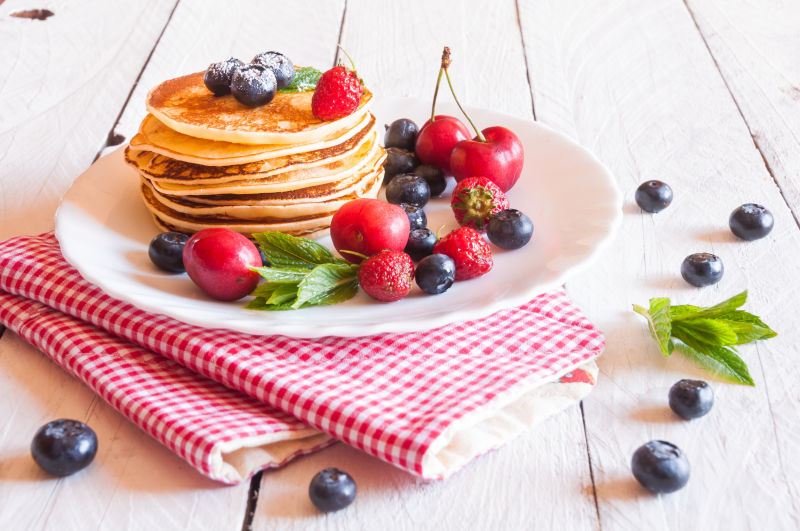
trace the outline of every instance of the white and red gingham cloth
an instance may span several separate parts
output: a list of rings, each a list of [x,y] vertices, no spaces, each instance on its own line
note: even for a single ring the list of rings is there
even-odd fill
[[[52,233],[36,237],[19,237],[0,243],[0,310],[0,320],[85,382],[125,415],[208,476],[227,482],[235,482],[265,466],[274,466],[328,443],[328,437],[308,430],[307,425],[423,478],[445,478],[477,455],[498,446],[535,423],[581,398],[591,389],[596,371],[591,361],[603,351],[604,338],[560,290],[544,294],[518,308],[502,311],[480,320],[452,324],[431,331],[352,338],[329,337],[310,339],[250,335],[224,330],[206,329],[147,312],[108,296],[85,280],[64,260]],[[279,446],[281,451],[245,458],[240,450],[283,438],[306,442]]]

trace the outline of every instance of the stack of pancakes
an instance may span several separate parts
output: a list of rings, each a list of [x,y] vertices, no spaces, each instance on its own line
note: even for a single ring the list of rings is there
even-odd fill
[[[243,106],[230,95],[216,97],[204,86],[202,72],[166,81],[153,89],[147,96],[148,113],[126,151],[126,160],[141,175],[141,194],[156,223],[164,230],[192,233],[211,227],[225,227],[249,235],[255,232],[276,231],[303,237],[316,237],[327,234],[333,213],[347,201],[362,197],[376,197],[382,181],[385,152],[377,140],[376,118],[368,111],[373,95],[365,90],[359,108],[349,116],[333,121],[322,121],[314,117],[311,108],[312,92],[278,93],[269,104],[254,108]]]

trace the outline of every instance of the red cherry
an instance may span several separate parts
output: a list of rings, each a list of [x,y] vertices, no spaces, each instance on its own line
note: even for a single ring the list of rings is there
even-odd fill
[[[227,301],[238,300],[253,291],[260,279],[259,274],[251,270],[250,266],[257,267],[262,266],[262,259],[255,245],[243,235],[226,228],[208,228],[198,232],[187,241],[183,251],[183,259],[188,275],[202,290],[215,299]]]
[[[438,167],[448,174],[450,173],[450,157],[453,147],[459,142],[470,138],[469,128],[455,117],[443,115],[436,115],[434,121],[428,120],[423,126],[419,132],[416,140],[415,153],[422,163]]]
[[[451,171],[457,181],[476,176],[485,176],[496,184],[503,192],[507,192],[516,182],[521,174],[524,162],[524,149],[517,135],[505,127],[495,126],[487,128],[482,131],[486,141],[472,140],[464,140],[455,145],[451,152],[450,161]]]
[[[344,258],[353,263],[360,263],[364,258],[342,251],[353,251],[370,257],[385,249],[396,251],[402,251],[407,243],[410,227],[408,215],[402,207],[381,200],[369,198],[360,198],[348,202],[335,213],[331,221],[330,233],[334,246]]]

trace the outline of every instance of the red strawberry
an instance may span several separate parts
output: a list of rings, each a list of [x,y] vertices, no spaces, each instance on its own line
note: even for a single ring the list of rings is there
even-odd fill
[[[503,192],[495,183],[485,177],[470,177],[459,182],[453,192],[451,202],[452,209],[459,224],[483,231],[492,215],[509,208],[510,204]]]
[[[493,261],[489,244],[484,240],[480,233],[470,227],[461,227],[442,238],[434,247],[433,252],[447,255],[454,260],[456,269],[455,281],[465,280],[481,276],[488,272],[493,266]]]
[[[414,265],[410,256],[403,252],[399,251],[384,250],[364,261],[359,268],[358,279],[361,286],[368,295],[380,301],[389,302],[398,300],[406,296],[410,291],[414,277]]]
[[[363,89],[361,82],[355,72],[339,65],[323,73],[316,85],[311,104],[314,116],[322,120],[333,120],[350,115],[358,108],[361,100]]]

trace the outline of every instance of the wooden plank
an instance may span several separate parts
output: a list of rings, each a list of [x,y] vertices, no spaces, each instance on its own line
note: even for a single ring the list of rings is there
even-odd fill
[[[627,199],[621,234],[593,268],[568,283],[568,290],[607,334],[608,348],[602,362],[598,389],[583,403],[597,488],[601,526],[611,529],[795,528],[798,524],[796,490],[800,469],[792,456],[799,449],[791,434],[800,429],[798,408],[788,407],[789,397],[796,396],[797,368],[792,352],[800,337],[793,312],[786,312],[799,288],[795,265],[800,257],[800,234],[708,52],[685,7],[678,2],[617,0],[595,6],[575,1],[520,2],[521,18],[538,119],[570,134],[593,151],[613,170]],[[741,349],[758,386],[751,388],[714,382],[718,403],[708,417],[691,422],[680,421],[667,409],[667,390],[680,377],[710,378],[676,355],[667,360],[658,353],[641,319],[630,311],[631,303],[646,303],[649,297],[671,296],[675,301],[702,304],[715,302],[749,287],[748,308],[761,315],[782,334],[777,339]],[[670,440],[684,449],[692,465],[692,479],[684,490],[662,497],[650,495],[636,484],[629,471],[630,456],[639,445],[656,438]],[[727,229],[728,214],[738,205],[752,200],[768,205],[776,216],[776,228],[767,239],[749,243],[737,241]],[[725,261],[726,275],[718,285],[699,290],[685,284],[677,271],[684,256],[699,251],[715,252]],[[655,177],[671,184],[676,194],[672,206],[658,215],[642,214],[632,201],[637,184]]]
[[[800,115],[800,58],[797,44],[800,40],[800,2],[771,2],[767,5],[744,2],[724,2],[717,0],[692,0],[686,3],[739,109],[747,123],[756,146],[764,158],[770,173],[777,181],[797,220],[800,219]]]
[[[423,482],[342,444],[287,466],[284,470],[265,472],[254,522],[254,529],[491,529],[501,525],[506,529],[526,529],[534,525],[542,529],[589,529],[598,526],[580,409],[575,406],[548,421],[534,431],[471,463],[467,468],[444,482]],[[359,73],[378,97],[408,96],[429,100],[432,96],[443,45],[452,46],[454,61],[450,74],[463,104],[484,106],[532,119],[531,100],[514,2],[459,2],[433,1],[406,3],[348,0],[341,43],[355,61]],[[307,497],[308,483],[316,472],[328,466],[341,467],[355,476],[359,489],[357,500],[349,510],[326,516],[316,514]],[[443,85],[442,100],[451,100],[447,88]],[[380,28],[380,31],[366,31],[362,28]],[[334,50],[335,41],[330,41],[329,49]]]

